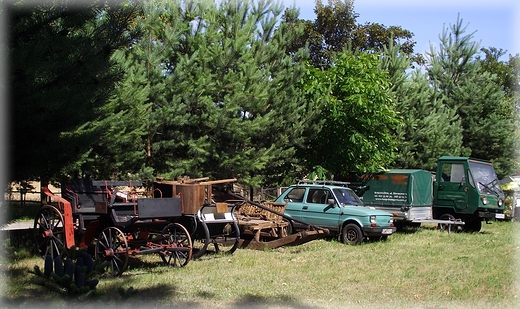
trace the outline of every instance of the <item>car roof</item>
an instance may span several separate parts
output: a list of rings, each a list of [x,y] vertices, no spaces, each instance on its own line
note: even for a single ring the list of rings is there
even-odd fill
[[[347,186],[351,183],[347,182],[328,180],[297,180],[299,181],[295,184],[291,185],[291,187],[318,187],[331,188],[331,189],[335,188],[339,188],[343,189],[346,188],[351,189]]]

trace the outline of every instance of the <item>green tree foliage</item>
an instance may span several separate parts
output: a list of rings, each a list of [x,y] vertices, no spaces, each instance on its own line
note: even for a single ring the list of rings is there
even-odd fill
[[[498,79],[497,75],[483,69],[481,62],[476,59],[479,48],[478,44],[472,40],[473,34],[465,35],[466,29],[462,24],[462,19],[458,18],[456,23],[445,29],[441,37],[441,43],[438,52],[432,48],[429,59],[428,75],[434,88],[439,90],[446,99],[445,105],[454,110],[460,116],[463,132],[463,147],[471,151],[470,156],[485,159],[492,160],[500,177],[510,174],[513,160],[510,156],[513,151],[514,141],[514,105],[507,98],[503,87]]]
[[[104,103],[118,76],[117,72],[110,70],[109,60],[114,50],[128,43],[126,26],[134,10],[133,6],[110,7],[103,1],[91,1],[80,4],[72,4],[67,1],[44,1],[35,6],[25,5],[25,0],[5,5],[2,18],[9,17],[9,47],[8,54],[10,66],[9,86],[11,121],[10,126],[9,155],[12,180],[36,179],[40,178],[49,179],[60,174],[64,167],[75,162],[88,151],[89,146],[96,137],[96,132],[83,126],[86,122],[100,116],[99,109]]]
[[[266,182],[280,182],[300,171],[295,146],[304,142],[304,132],[313,113],[313,101],[305,100],[299,81],[304,71],[303,60],[306,56],[304,49],[290,54],[287,47],[295,40],[295,27],[285,22],[279,23],[282,7],[270,1],[219,1],[220,3],[181,1],[151,1],[144,4],[143,15],[135,20],[135,27],[146,30],[145,34],[128,47],[117,52],[112,59],[126,71],[124,80],[119,84],[106,111],[116,116],[112,126],[93,149],[91,164],[102,158],[111,158],[110,165],[88,167],[115,177],[125,177],[128,171],[146,171],[170,179],[185,175],[193,177],[207,176],[216,179],[239,178],[242,183],[254,186]],[[295,10],[286,14],[296,14]]]
[[[382,66],[390,73],[390,79],[396,103],[396,109],[400,114],[403,121],[401,125],[396,128],[397,148],[396,157],[392,167],[399,168],[419,168],[429,170],[435,169],[437,159],[443,155],[457,155],[462,153],[462,133],[461,122],[455,111],[445,106],[443,95],[430,86],[426,75],[419,69],[407,73],[411,66],[411,59],[405,54],[401,53],[399,48],[390,42],[389,46],[383,48]]]
[[[504,50],[491,47],[492,48],[483,48],[480,50],[484,53],[485,57],[476,57],[481,65],[482,72],[487,72],[495,75],[497,81],[505,95],[508,102],[505,106],[504,114],[511,113],[511,119],[513,126],[514,132],[510,138],[512,141],[512,147],[504,147],[502,157],[512,159],[510,160],[505,159],[500,161],[502,165],[502,169],[508,172],[506,174],[517,174],[520,170],[520,162],[518,150],[520,146],[520,68],[520,54],[514,56],[510,55],[507,62],[499,60],[507,53]]]
[[[360,16],[354,10],[354,1],[348,0],[329,0],[326,6],[321,0],[317,0],[315,9],[316,19],[313,21],[297,20],[298,23],[304,25],[305,29],[304,35],[290,47],[294,50],[307,46],[310,50],[312,62],[315,67],[325,68],[331,65],[334,58],[334,54],[348,50],[369,51],[367,50],[382,51],[383,47],[388,45],[390,39],[394,44],[399,44],[401,51],[406,54],[412,55],[415,43],[412,39],[413,33],[400,27],[396,26],[385,27],[384,25],[373,23],[357,24],[356,19]],[[423,60],[421,55],[413,55],[415,61],[421,64]]]
[[[400,122],[391,93],[388,73],[381,69],[379,55],[363,52],[353,54],[347,53],[341,53],[328,70],[321,70],[310,67],[309,89],[323,96],[326,102],[321,111],[323,126],[319,132],[302,151],[310,167],[321,166],[333,174],[340,174],[352,171],[364,171],[375,170],[392,162],[396,144],[392,133]]]

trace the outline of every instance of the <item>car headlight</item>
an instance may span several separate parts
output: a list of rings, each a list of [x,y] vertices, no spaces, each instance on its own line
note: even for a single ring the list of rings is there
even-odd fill
[[[377,221],[376,222],[376,217],[377,216],[373,215],[371,216],[370,217],[370,221],[371,225],[375,225]]]

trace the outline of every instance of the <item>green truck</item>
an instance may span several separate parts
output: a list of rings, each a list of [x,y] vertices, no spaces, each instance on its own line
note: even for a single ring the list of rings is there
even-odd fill
[[[356,192],[362,199],[365,205],[389,212],[394,215],[394,225],[399,228],[406,226],[418,226],[422,223],[437,223],[441,226],[449,227],[461,225],[464,230],[474,232],[481,231],[482,220],[497,219],[504,219],[504,193],[500,188],[497,176],[491,162],[468,157],[442,156],[438,161],[435,173],[419,169],[395,169],[363,175],[354,180],[350,179]]]

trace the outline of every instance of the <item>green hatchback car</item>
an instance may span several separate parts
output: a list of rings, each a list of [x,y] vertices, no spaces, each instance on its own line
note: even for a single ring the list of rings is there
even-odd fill
[[[358,245],[366,239],[385,239],[396,231],[393,222],[393,217],[391,213],[375,209],[364,205],[361,199],[348,187],[348,183],[336,181],[312,181],[302,180],[289,187],[277,198],[275,202],[288,203],[284,215],[296,220],[294,226],[298,227],[298,221],[311,225],[327,228],[334,235],[346,244]]]

